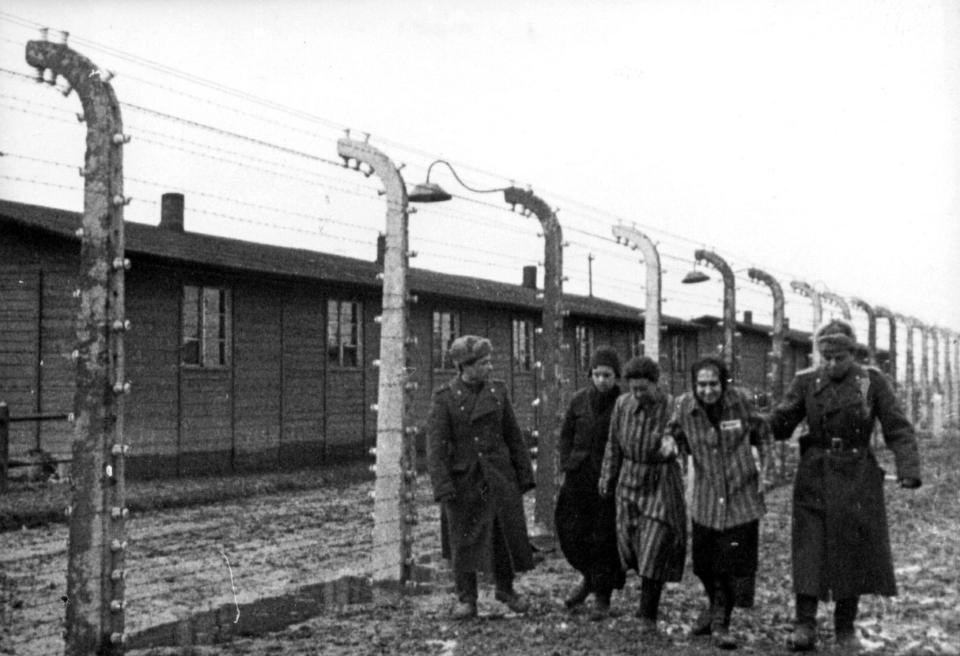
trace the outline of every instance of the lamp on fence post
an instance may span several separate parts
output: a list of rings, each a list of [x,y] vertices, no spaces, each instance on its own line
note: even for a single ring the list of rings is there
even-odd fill
[[[544,282],[542,320],[543,350],[540,369],[543,385],[538,391],[543,423],[537,427],[537,455],[535,519],[538,529],[548,534],[554,532],[554,511],[559,470],[557,448],[564,404],[561,349],[563,341],[563,274],[562,257],[563,243],[562,230],[555,211],[531,191],[512,186],[493,189],[476,189],[465,184],[450,164],[443,160],[436,160],[429,165],[425,182],[414,186],[409,195],[411,202],[435,202],[448,200],[452,197],[438,185],[430,182],[430,174],[435,164],[445,164],[460,185],[475,193],[503,192],[505,201],[514,209],[519,206],[524,216],[535,215],[540,222],[544,239]]]
[[[377,432],[375,452],[374,522],[371,558],[371,577],[374,584],[380,586],[404,585],[412,580],[414,563],[412,549],[413,526],[416,522],[415,488],[416,458],[413,423],[410,414],[412,406],[408,397],[416,385],[409,380],[407,365],[408,351],[412,345],[408,337],[408,303],[414,299],[408,294],[407,279],[410,253],[408,241],[408,201],[405,184],[399,170],[388,157],[365,141],[355,141],[348,136],[337,141],[337,150],[345,166],[359,170],[363,163],[371,169],[366,174],[376,173],[384,185],[387,205],[380,326],[380,343],[377,402],[373,409],[377,412]]]
[[[43,31],[43,40],[27,42],[26,62],[39,71],[41,80],[46,69],[68,81],[68,91],[75,89],[82,105],[87,129],[84,175],[84,209],[81,228],[76,233],[80,241],[80,259],[77,330],[76,384],[71,469],[72,493],[67,570],[65,652],[69,656],[122,653],[125,639],[123,603],[124,591],[123,573],[125,499],[123,425],[124,396],[130,387],[125,378],[124,331],[111,328],[118,323],[124,327],[124,280],[129,261],[125,259],[123,208],[129,200],[123,196],[123,146],[130,140],[123,133],[119,104],[109,81],[90,60],[65,45],[49,43]]]
[[[898,370],[898,365],[897,361],[898,357],[897,330],[897,317],[892,311],[885,307],[877,305],[874,309],[876,316],[887,319],[888,323],[888,352],[889,350],[888,372],[893,382],[895,388],[899,387],[897,376]]]
[[[822,319],[822,307],[821,294],[806,282],[795,280],[791,282],[791,288],[797,293],[810,299],[813,307],[813,325],[811,333],[811,359],[813,366],[820,366],[820,353],[813,341],[812,336],[820,326]]]
[[[695,262],[706,261],[720,272],[723,280],[724,295],[723,300],[723,357],[732,378],[737,381],[738,375],[734,336],[736,325],[735,290],[735,282],[733,272],[725,260],[713,252],[698,248],[695,252]],[[704,273],[695,269],[686,275],[682,282],[684,284],[694,284],[710,279]]]
[[[646,302],[643,315],[644,321],[644,354],[659,364],[660,360],[660,351],[659,347],[661,315],[661,297],[662,275],[659,254],[654,243],[643,233],[633,228],[620,225],[614,225],[612,230],[617,242],[642,251],[646,272],[645,276]]]

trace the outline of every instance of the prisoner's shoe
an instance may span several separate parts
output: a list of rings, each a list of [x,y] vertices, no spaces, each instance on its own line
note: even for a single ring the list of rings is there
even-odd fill
[[[735,637],[730,632],[728,627],[721,624],[714,623],[711,630],[712,636],[712,642],[714,647],[725,650],[732,650],[738,647]]]
[[[464,620],[471,619],[477,616],[477,605],[473,602],[468,602],[458,601],[451,612],[452,619],[457,620]]]
[[[797,624],[787,641],[787,646],[793,651],[810,651],[814,649],[816,645],[816,628],[805,624]]]
[[[586,599],[590,592],[585,577],[578,586],[564,601],[564,604],[567,609],[571,609],[582,604]]]
[[[606,619],[610,616],[610,596],[598,593],[596,593],[594,606],[589,616],[590,621],[602,621]]]
[[[836,636],[836,645],[839,652],[845,654],[858,654],[862,652],[863,646],[855,629],[842,629],[837,631]]]
[[[709,606],[701,610],[701,611],[690,630],[691,635],[696,636],[705,636],[711,634],[712,618],[712,612]]]
[[[524,598],[515,592],[511,591],[496,590],[495,595],[495,599],[506,605],[512,611],[519,614],[525,613],[529,610],[530,606],[529,602]]]
[[[653,619],[645,617],[640,617],[639,626],[637,633],[641,636],[653,636],[658,634],[658,630],[657,621]]]

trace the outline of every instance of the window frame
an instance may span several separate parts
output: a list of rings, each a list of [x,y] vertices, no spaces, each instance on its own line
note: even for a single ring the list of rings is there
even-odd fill
[[[577,366],[580,371],[585,372],[590,372],[590,363],[594,348],[595,336],[593,326],[582,323],[575,324],[575,341],[577,361]]]
[[[193,370],[226,370],[232,367],[233,360],[233,312],[232,289],[224,285],[206,285],[189,283],[181,286],[179,366]],[[194,321],[188,326],[188,305],[190,290],[196,290]],[[215,313],[210,312],[207,302],[211,292],[218,296],[218,307]],[[188,343],[196,343],[195,361],[187,361],[186,352]],[[215,344],[217,357],[209,359],[211,344]],[[214,327],[209,320],[211,316],[219,317]],[[189,340],[187,333],[188,327],[194,332]],[[215,337],[210,335],[211,327],[217,333]]]
[[[348,297],[328,297],[325,312],[325,323],[326,363],[328,367],[340,369],[362,369],[364,365],[364,338],[363,303],[360,299]],[[343,319],[345,306],[351,306],[352,319],[346,335],[344,331]],[[345,353],[352,348],[355,362],[351,363],[346,362]],[[344,340],[345,335],[351,337],[353,342],[348,344]],[[331,357],[335,349],[336,357]],[[333,319],[335,324],[330,324]]]
[[[511,365],[516,373],[530,373],[535,371],[537,359],[536,324],[532,319],[514,317],[511,321],[512,331]]]
[[[433,371],[456,371],[456,366],[450,357],[450,347],[455,340],[462,335],[462,318],[461,311],[445,309],[433,309],[431,319],[431,367]],[[443,340],[446,333],[447,339]]]

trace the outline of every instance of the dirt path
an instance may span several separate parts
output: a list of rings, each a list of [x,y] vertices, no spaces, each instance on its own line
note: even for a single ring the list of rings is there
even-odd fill
[[[278,494],[131,517],[129,535],[126,624],[130,633],[232,602],[231,570],[239,604],[294,591],[300,586],[364,572],[371,536],[372,482],[343,487]],[[663,601],[663,637],[638,646],[633,611],[639,601],[635,576],[613,602],[620,614],[605,622],[589,622],[584,615],[565,612],[561,601],[578,577],[557,554],[520,579],[518,587],[533,598],[534,606],[528,617],[512,616],[483,589],[480,621],[458,625],[447,618],[451,596],[446,591],[355,606],[336,614],[318,617],[271,635],[194,648],[192,654],[402,654],[414,655],[577,654],[601,651],[606,654],[657,653],[661,654],[714,653],[707,643],[685,636],[702,600],[699,584],[688,570],[682,583],[668,586]],[[960,654],[960,453],[953,447],[925,452],[925,484],[913,493],[888,484],[887,493],[893,548],[901,594],[894,599],[864,598],[858,625],[868,645],[876,654]],[[65,581],[67,528],[57,526],[0,534],[0,653],[27,655],[60,653]],[[782,646],[791,615],[789,547],[790,523],[789,488],[781,488],[768,495],[769,513],[762,524],[761,557],[757,607],[736,613],[733,626],[742,643],[741,653],[785,653]],[[418,491],[420,516],[415,545],[417,556],[435,556],[439,550],[437,509],[422,478]],[[830,617],[821,607],[821,635],[827,645],[831,639]],[[137,651],[141,656],[183,653],[177,650],[160,648]]]

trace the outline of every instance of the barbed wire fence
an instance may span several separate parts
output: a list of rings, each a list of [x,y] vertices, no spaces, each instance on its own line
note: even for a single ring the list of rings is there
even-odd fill
[[[90,547],[112,568],[98,573],[101,594],[84,621],[69,585],[64,592],[63,572],[70,572],[78,523],[88,521],[75,501],[68,531],[56,525],[30,535],[30,545],[0,558],[6,580],[25,601],[4,606],[17,653],[50,653],[59,650],[66,626],[69,653],[89,653],[90,640],[118,654],[131,645],[197,643],[233,635],[241,613],[296,608],[296,599],[342,605],[368,598],[370,581],[413,589],[422,579],[417,565],[432,563],[439,549],[438,518],[426,481],[416,475],[412,438],[425,418],[412,415],[409,396],[424,379],[408,369],[404,355],[411,348],[407,288],[386,285],[393,275],[406,274],[413,247],[425,268],[451,269],[467,261],[494,279],[511,280],[530,261],[545,269],[540,236],[505,205],[454,193],[454,204],[422,206],[409,226],[400,167],[364,141],[342,138],[343,125],[304,115],[295,124],[267,114],[286,111],[246,97],[255,110],[211,99],[212,86],[188,92],[150,77],[121,74],[118,78],[152,89],[157,104],[117,102],[130,119],[125,130],[104,131],[132,175],[117,177],[97,192],[117,234],[97,261],[111,273],[106,285],[114,291],[111,312],[95,322],[109,358],[102,381],[87,384],[102,391],[88,412],[110,414],[110,435],[94,459],[74,457],[75,485],[88,487],[98,495],[93,513],[112,529]],[[191,198],[190,217],[211,233],[366,257],[380,232],[387,235],[377,411],[376,481],[331,500],[328,494],[276,495],[269,514],[240,505],[154,513],[127,519],[124,511],[123,430],[124,369],[123,254],[123,208],[132,197],[135,207],[157,207],[157,190],[182,192]],[[627,304],[643,306],[637,256],[615,242],[608,227],[633,221],[545,192],[547,203],[558,197],[566,206],[558,211],[566,236],[562,274],[570,277],[565,291],[579,294],[592,287]],[[21,141],[3,145],[1,179],[75,196],[85,188],[77,182],[77,154],[49,155],[38,144]],[[716,284],[694,290],[676,284],[701,244],[654,226],[641,226],[657,240],[671,280],[665,295],[674,315],[685,315],[690,308],[715,314],[722,300]],[[38,120],[53,134],[76,141],[77,113],[27,88],[37,85],[32,75],[4,67],[0,105]],[[398,143],[390,149],[410,158],[409,171],[423,175],[433,157]],[[807,298],[787,292],[795,327],[810,321]],[[457,163],[484,183],[514,187],[514,181]],[[752,285],[744,287],[763,317],[770,295]],[[205,110],[187,118],[167,96],[179,96]],[[105,69],[89,65],[88,77],[111,85]],[[737,258],[736,280],[746,282],[747,258]],[[76,426],[92,425],[79,407]],[[456,251],[465,242],[472,242],[470,257]],[[89,162],[81,172],[86,182],[94,171]],[[389,225],[384,231],[382,213],[386,200]],[[63,91],[55,75],[44,80]],[[385,355],[399,358],[384,369]],[[128,135],[134,136],[133,149],[124,145]],[[590,254],[597,264],[585,270]]]

